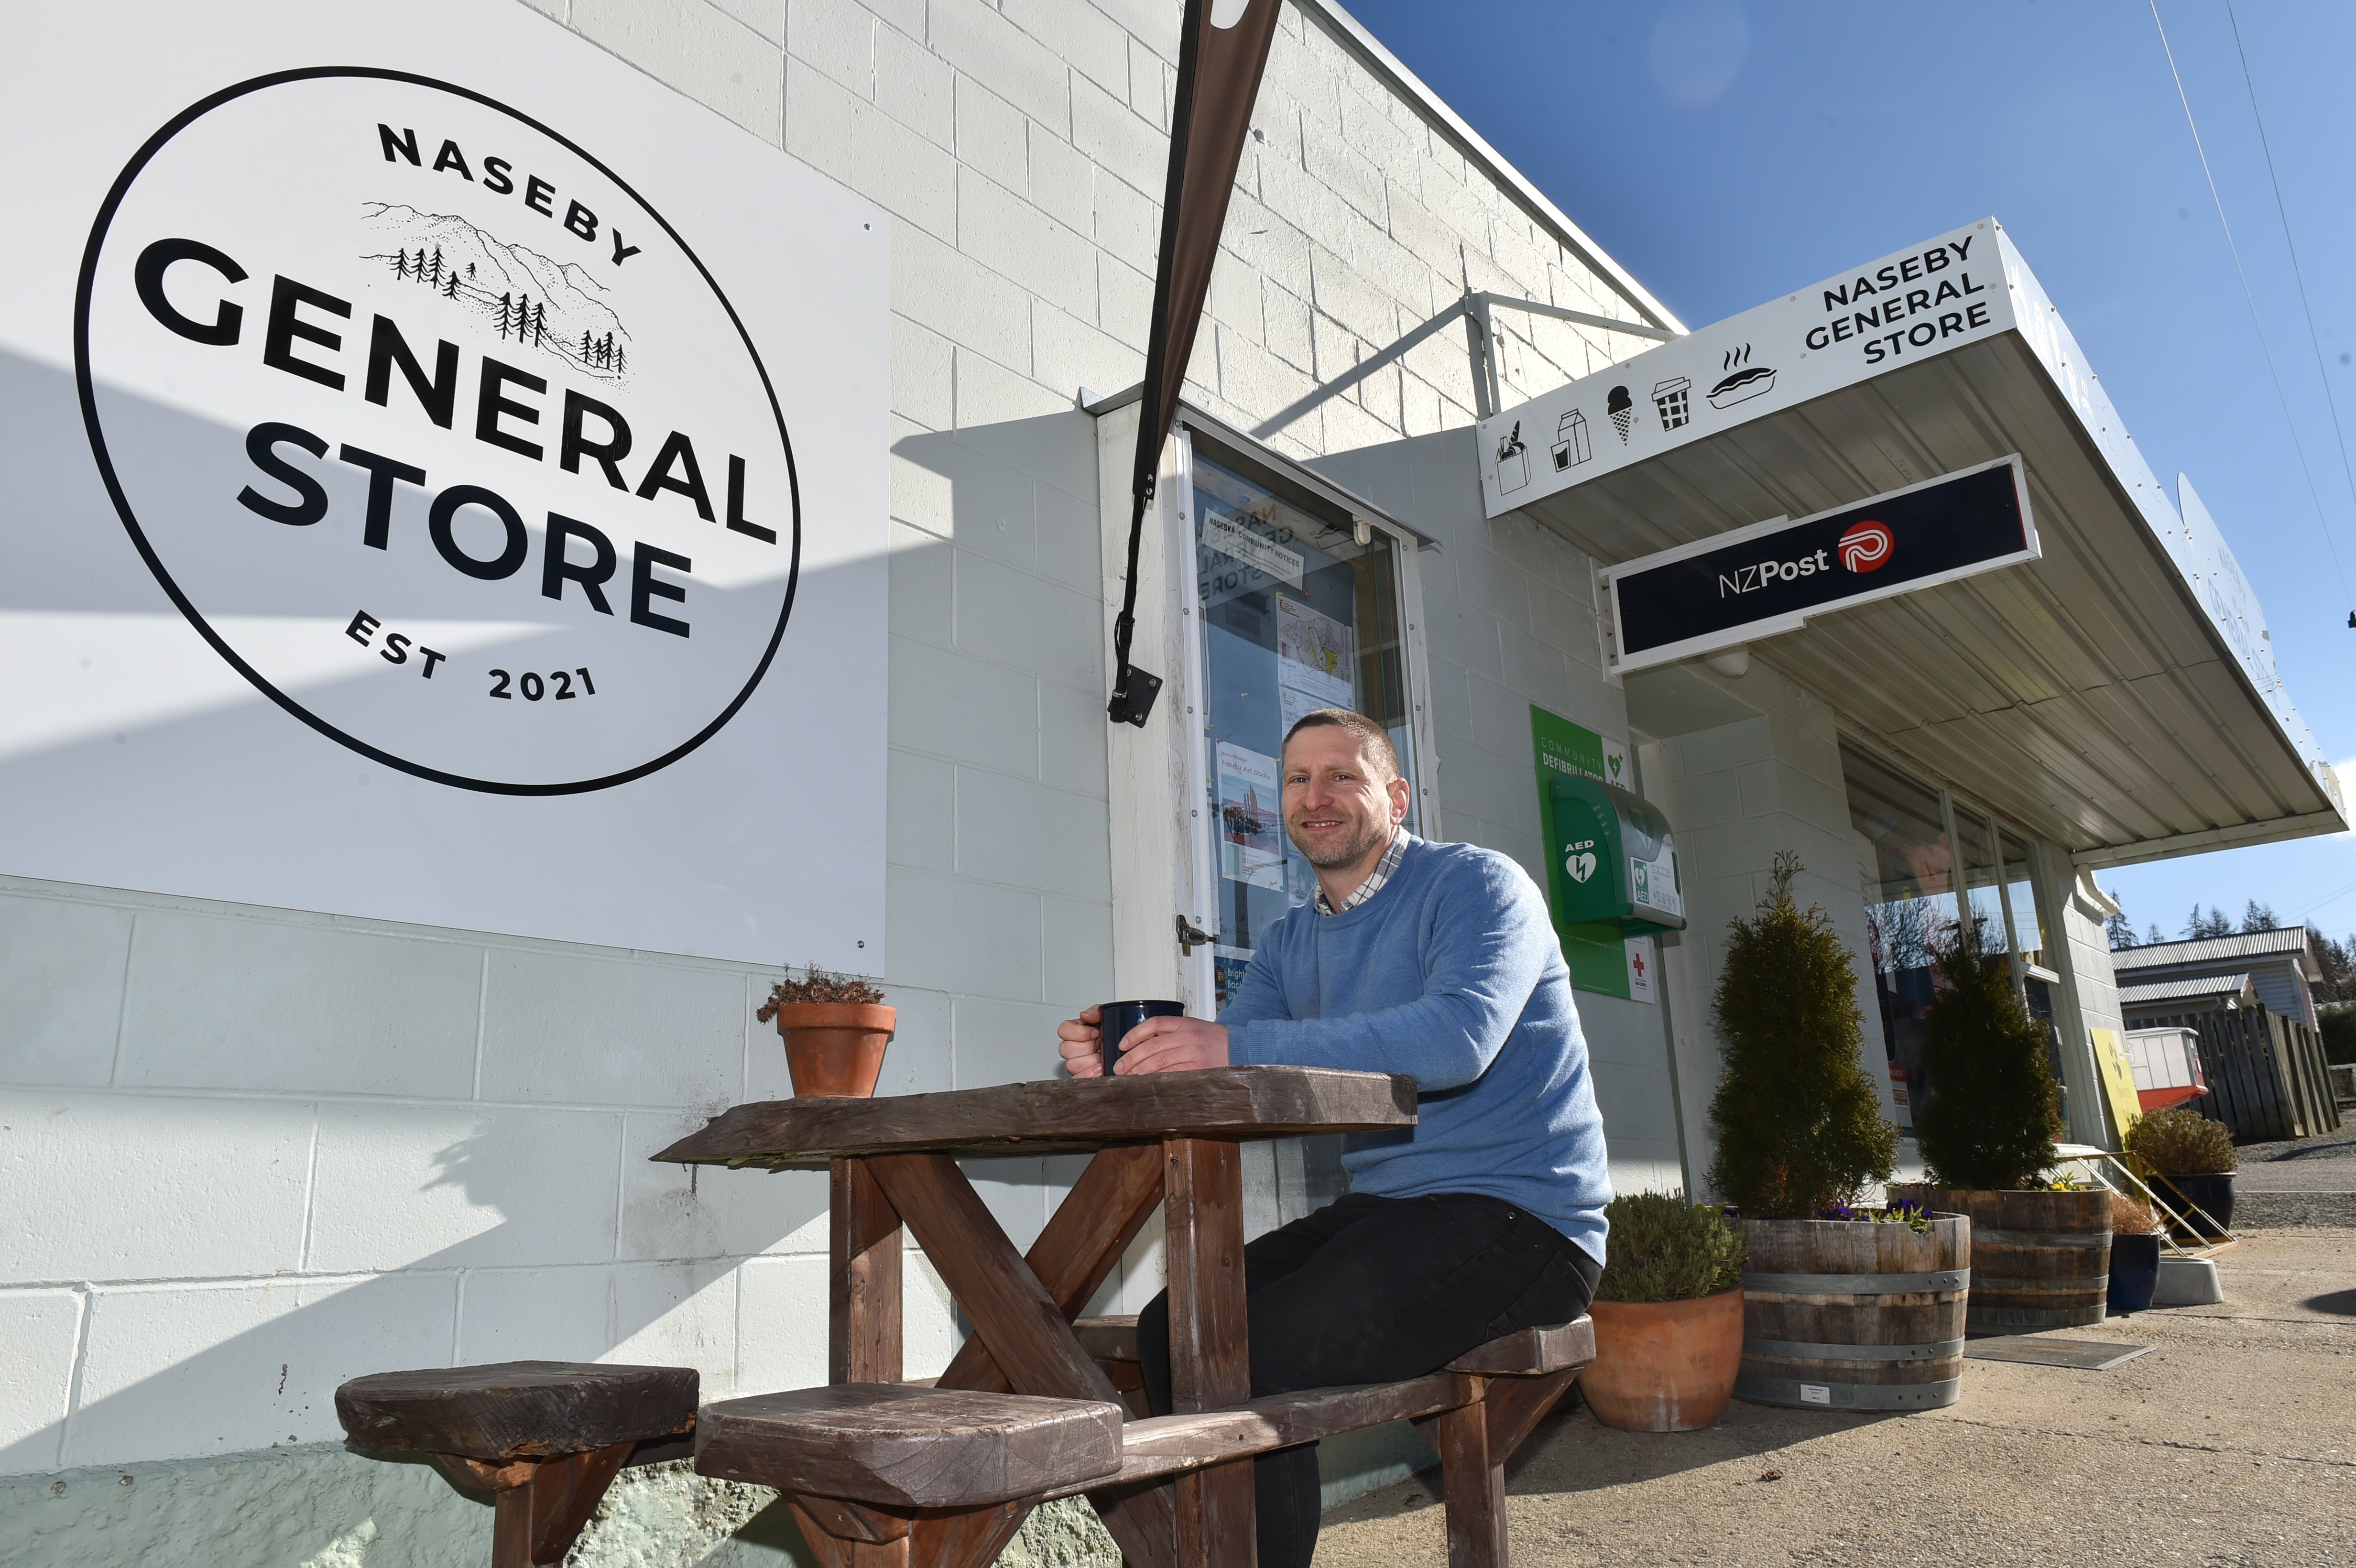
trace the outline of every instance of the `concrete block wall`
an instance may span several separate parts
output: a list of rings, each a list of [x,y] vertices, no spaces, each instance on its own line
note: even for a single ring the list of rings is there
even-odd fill
[[[818,1378],[824,1330],[822,1190],[809,1179],[653,1168],[644,1157],[727,1103],[784,1093],[781,1052],[751,1016],[770,970],[0,878],[0,1185],[31,1219],[0,1238],[0,1475],[305,1449],[332,1436],[331,1388],[357,1371],[523,1354],[693,1362],[712,1394]],[[1053,1070],[1052,1023],[1106,991],[1110,901],[1095,441],[1078,399],[1138,379],[1150,304],[1180,7],[1128,0],[530,0],[550,17],[875,201],[893,216],[891,632],[886,990],[902,1013],[885,1085],[897,1092],[1033,1078]],[[1473,384],[1459,328],[1366,375],[1352,373],[1472,286],[1622,315],[1610,286],[1315,14],[1290,6],[1277,40],[1186,395],[1283,450],[1306,458],[1470,426]],[[1575,594],[1584,571],[1541,540],[1465,524],[1462,573],[1433,579],[1443,752],[1464,778],[1460,832],[1535,857],[1508,776],[1528,777],[1526,700],[1617,730],[1556,594]],[[1556,322],[1510,329],[1509,398],[1600,368],[1612,341]],[[1029,1242],[1076,1173],[1070,1160],[992,1165],[982,1191],[1018,1245]],[[919,1267],[912,1304],[911,1372],[945,1359],[955,1326]],[[134,1561],[87,1541],[78,1562]]]

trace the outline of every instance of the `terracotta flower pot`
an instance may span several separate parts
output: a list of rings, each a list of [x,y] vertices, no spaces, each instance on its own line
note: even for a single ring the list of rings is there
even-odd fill
[[[896,1009],[887,1005],[851,1003],[792,1003],[777,1006],[774,1019],[784,1042],[796,1098],[872,1097],[887,1043],[895,1029]]]
[[[1596,1334],[1597,1358],[1580,1375],[1580,1388],[1599,1420],[1622,1430],[1660,1432],[1697,1430],[1719,1422],[1730,1401],[1741,1362],[1744,1324],[1742,1290],[1739,1287],[1706,1297],[1662,1303],[1593,1302],[1590,1308]]]

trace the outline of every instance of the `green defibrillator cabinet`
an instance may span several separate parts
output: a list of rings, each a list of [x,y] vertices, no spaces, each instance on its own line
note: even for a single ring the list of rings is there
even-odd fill
[[[1683,930],[1686,926],[1672,832],[1665,816],[1638,795],[1595,779],[1571,776],[1551,779],[1548,853],[1557,898],[1556,924],[1615,926],[1623,938]]]

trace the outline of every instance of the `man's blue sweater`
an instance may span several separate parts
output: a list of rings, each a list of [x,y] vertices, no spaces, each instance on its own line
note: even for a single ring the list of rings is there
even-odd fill
[[[1359,907],[1327,916],[1300,905],[1264,929],[1238,994],[1218,1020],[1228,1028],[1231,1062],[1376,1071],[1413,1076],[1419,1086],[1419,1125],[1408,1131],[1353,1136],[1343,1160],[1356,1191],[1386,1197],[1477,1191],[1507,1200],[1545,1221],[1601,1263],[1611,1191],[1604,1136],[1566,965],[1539,890],[1517,863],[1490,849],[1411,839],[1394,876]]]

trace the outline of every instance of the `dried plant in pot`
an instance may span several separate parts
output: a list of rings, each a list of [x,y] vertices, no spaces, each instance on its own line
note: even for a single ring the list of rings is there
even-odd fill
[[[795,1098],[872,1097],[887,1044],[895,1029],[896,1010],[884,1002],[882,990],[869,978],[830,973],[812,965],[802,978],[779,981],[755,1016],[763,1023],[774,1019],[784,1042]]]
[[[1973,1225],[1969,1332],[1981,1333],[2032,1331],[2101,1322],[2105,1313],[2111,1236],[2110,1195],[2102,1189],[2069,1189],[2043,1179],[2056,1160],[2055,1137],[2062,1126],[2045,1028],[2029,1014],[2014,984],[2009,957],[1976,920],[1960,927],[1954,939],[1933,955],[1939,988],[1924,1020],[1923,1060],[1929,1083],[1915,1119],[1919,1143],[1932,1178],[1925,1185],[1898,1190],[1934,1211],[1967,1214]]]
[[[1719,1144],[1709,1183],[1742,1216],[1747,1258],[1743,1284],[1744,1346],[1734,1394],[1757,1403],[1903,1411],[1953,1404],[1960,1389],[1964,1307],[1970,1261],[1969,1224],[1959,1217],[1855,1209],[1865,1189],[1890,1178],[1898,1133],[1880,1114],[1865,1052],[1852,957],[1821,909],[1797,907],[1790,885],[1802,866],[1788,853],[1776,857],[1769,894],[1751,918],[1732,922],[1712,1016],[1724,1043],[1725,1072],[1709,1110]]]
[[[2158,1280],[2161,1241],[2152,1206],[2139,1199],[2115,1192],[2110,1194],[2112,1241],[2108,1271],[2107,1308],[2122,1315],[2148,1308],[2152,1304]]]
[[[1720,1418],[1731,1396],[1741,1360],[1743,1234],[1719,1210],[1667,1195],[1648,1193],[1619,1196],[1607,1207],[1610,1259],[1590,1310],[1596,1333],[1597,1357],[1580,1377],[1582,1394],[1599,1420],[1622,1430],[1678,1432],[1708,1427]]]
[[[2221,1240],[2230,1228],[2234,1207],[2233,1178],[2238,1165],[2238,1154],[2227,1127],[2187,1107],[2151,1112],[2137,1119],[2125,1140],[2127,1152],[2138,1159],[2161,1198],[2190,1222],[2174,1226],[2180,1239]]]

